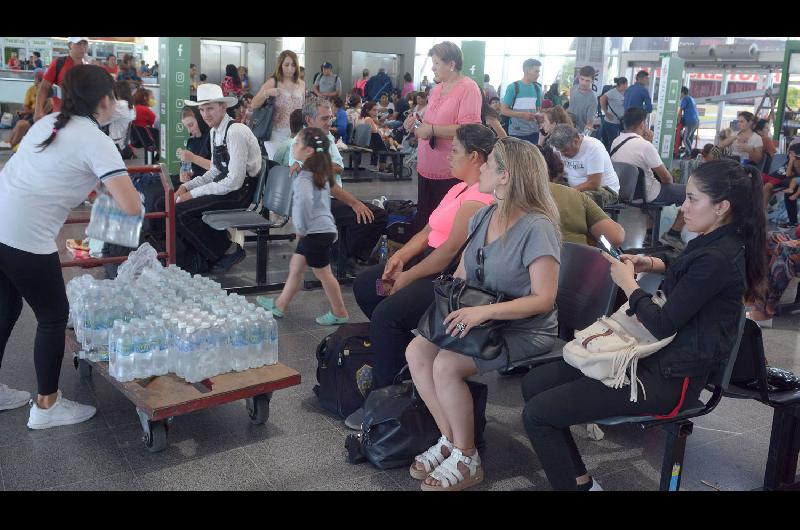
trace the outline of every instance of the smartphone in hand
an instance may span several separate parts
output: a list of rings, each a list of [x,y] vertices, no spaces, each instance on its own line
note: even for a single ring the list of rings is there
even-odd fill
[[[612,246],[611,244],[604,235],[601,235],[598,241],[598,246],[601,250],[606,252],[615,258],[620,260],[621,251]]]
[[[376,294],[379,296],[388,296],[388,291],[391,287],[395,281],[389,280],[384,280],[379,277],[376,281]]]

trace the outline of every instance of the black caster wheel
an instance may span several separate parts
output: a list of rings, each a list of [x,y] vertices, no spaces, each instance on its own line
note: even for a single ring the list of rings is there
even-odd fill
[[[149,430],[145,431],[143,438],[143,442],[149,451],[155,453],[165,450],[167,446],[167,429],[165,421],[158,421],[156,422],[149,422]]]
[[[87,361],[82,359],[78,359],[78,367],[77,367],[80,378],[89,378],[92,376],[92,372],[93,368]]]
[[[246,398],[246,404],[251,423],[257,425],[262,425],[269,419],[269,407],[272,394],[270,391],[270,393],[258,395],[251,398]]]

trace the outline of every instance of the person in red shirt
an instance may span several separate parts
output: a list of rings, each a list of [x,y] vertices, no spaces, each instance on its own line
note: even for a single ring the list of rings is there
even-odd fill
[[[68,71],[75,65],[82,64],[86,55],[88,47],[88,37],[68,37],[69,54],[57,75],[56,71],[59,59],[54,59],[45,73],[43,81],[39,84],[39,88],[36,101],[36,107],[34,117],[34,121],[36,121],[45,115],[44,105],[48,98],[52,86],[55,85],[61,86],[61,82]],[[54,112],[60,112],[61,99],[54,96],[52,99]]]
[[[11,70],[20,70],[20,62],[18,58],[18,56],[16,52],[12,52],[8,60],[8,68]]]
[[[104,68],[116,79],[116,77],[119,72],[119,66],[117,62],[116,56],[114,54],[110,54],[107,58],[107,64]]]
[[[154,112],[149,108],[156,104],[152,93],[149,89],[139,88],[134,95],[133,100],[136,114],[136,118],[133,122],[134,125],[145,128],[154,126],[155,119],[156,117]]]

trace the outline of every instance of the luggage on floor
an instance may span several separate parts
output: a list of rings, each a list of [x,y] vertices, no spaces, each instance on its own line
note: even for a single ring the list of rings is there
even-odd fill
[[[395,384],[372,391],[364,402],[365,413],[361,432],[347,437],[345,445],[350,463],[358,463],[366,460],[379,469],[388,469],[410,465],[415,457],[423,452],[435,443],[441,435],[434,420],[410,379],[402,381],[403,375],[408,373],[406,366],[395,379]],[[486,409],[488,389],[485,384],[468,380],[467,383],[472,393],[475,423],[475,443],[480,452],[485,446],[483,437],[486,421]]]
[[[372,352],[369,334],[369,322],[344,325],[321,341],[316,350],[318,383],[313,390],[319,399],[324,409],[337,415],[340,419],[344,419],[361,406],[372,388]]]

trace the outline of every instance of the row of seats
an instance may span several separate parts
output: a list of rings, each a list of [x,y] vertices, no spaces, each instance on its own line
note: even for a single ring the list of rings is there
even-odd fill
[[[667,434],[661,473],[660,490],[677,491],[680,487],[686,443],[693,430],[693,419],[711,413],[723,396],[742,399],[755,399],[773,408],[774,414],[768,461],[764,481],[764,489],[777,489],[796,482],[794,477],[800,446],[800,391],[770,392],[766,377],[763,344],[759,328],[751,321],[746,321],[744,307],[739,320],[737,340],[725,363],[711,372],[707,388],[712,393],[707,400],[688,403],[673,417],[647,416],[625,416],[602,419],[594,422],[601,425],[638,424],[643,430],[661,426]],[[563,246],[557,300],[559,311],[559,339],[552,352],[531,361],[533,367],[563,359],[563,345],[574,338],[574,332],[589,326],[599,317],[613,312],[619,290],[609,274],[610,265],[597,248],[565,242]],[[291,211],[291,178],[287,167],[276,166],[267,171],[270,163],[265,159],[250,209],[207,212],[203,217],[205,222],[216,229],[252,230],[257,233],[257,286],[231,288],[231,292],[248,293],[281,288],[283,284],[266,284],[269,231],[286,225]],[[760,368],[757,386],[731,385],[730,380],[746,324],[748,328],[746,353],[754,356],[753,362]],[[660,285],[663,276],[651,274],[640,277],[640,285],[648,292],[654,293]],[[622,182],[630,185],[632,173],[626,168],[616,168]],[[283,218],[279,223],[270,222],[268,211]]]
[[[357,171],[360,167],[362,154],[367,153],[373,156],[383,156],[390,157],[393,162],[393,177],[379,179],[394,181],[412,179],[412,171],[403,165],[403,159],[407,154],[399,151],[392,151],[387,149],[379,150],[371,148],[372,129],[370,124],[363,124],[357,125],[351,132],[351,125],[348,123],[348,133],[352,133],[349,137],[348,147],[349,159],[348,169],[353,170],[353,177],[346,179],[342,179],[346,182],[352,182],[371,181],[373,178],[364,178],[359,176]]]

